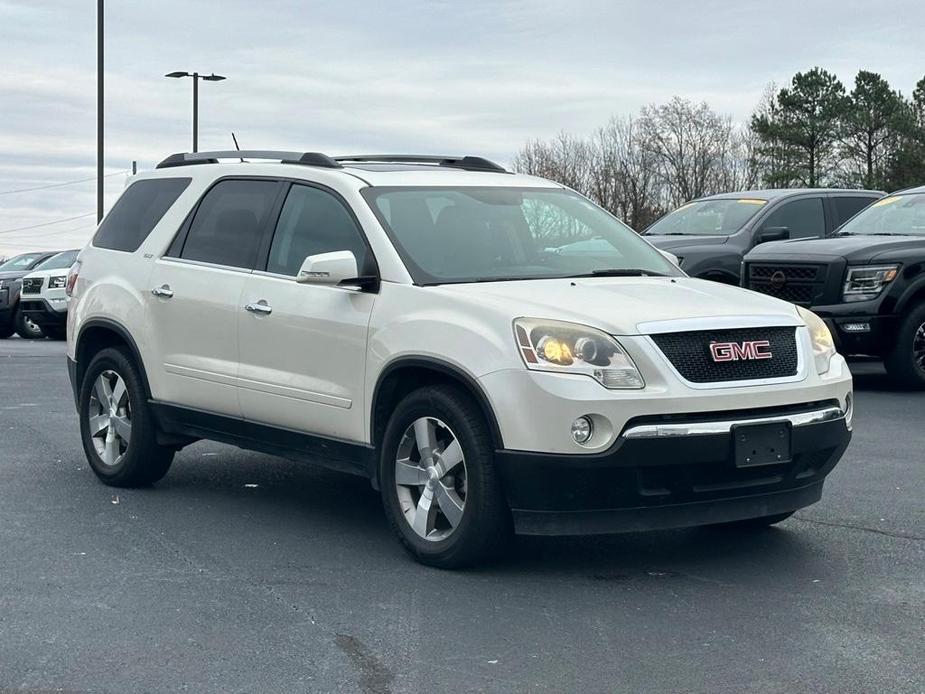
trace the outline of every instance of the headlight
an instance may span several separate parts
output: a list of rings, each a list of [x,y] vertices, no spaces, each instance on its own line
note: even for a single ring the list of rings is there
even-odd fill
[[[899,265],[882,266],[849,267],[847,274],[843,292],[843,301],[848,302],[866,301],[876,298],[882,291],[885,286],[895,279],[898,273]]]
[[[49,289],[57,289],[64,288],[66,284],[66,276],[57,276],[55,277],[51,277],[49,281]]]
[[[805,322],[810,334],[817,373],[821,375],[828,372],[831,360],[836,352],[832,335],[825,322],[814,313],[801,307],[797,307],[798,313]]]
[[[591,377],[609,389],[640,389],[645,385],[642,377],[632,360],[614,338],[599,330],[578,324],[560,321],[524,318],[514,320],[515,338],[526,367],[532,370],[579,374]]]

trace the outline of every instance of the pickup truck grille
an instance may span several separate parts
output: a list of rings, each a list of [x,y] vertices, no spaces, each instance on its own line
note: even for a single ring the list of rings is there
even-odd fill
[[[44,278],[27,278],[23,280],[21,294],[30,294],[34,295],[40,293],[44,282]]]
[[[775,263],[777,264],[750,264],[748,268],[747,281],[748,288],[793,303],[809,306],[819,299],[825,290],[826,271],[824,265]]]
[[[670,333],[651,335],[653,341],[685,380],[696,383],[714,383],[749,380],[783,378],[796,376],[798,368],[798,354],[795,327],[764,327],[757,328]],[[761,354],[770,354],[770,358],[755,358],[754,353],[749,354],[748,345],[755,342],[763,344],[759,349]],[[729,361],[717,361],[714,354],[713,342],[724,347],[716,352],[721,359],[725,357]]]

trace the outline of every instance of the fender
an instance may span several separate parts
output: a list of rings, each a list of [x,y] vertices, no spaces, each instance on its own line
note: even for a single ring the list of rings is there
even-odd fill
[[[488,424],[495,449],[503,449],[503,441],[498,423],[487,395],[475,378],[465,371],[452,364],[432,357],[418,356],[402,356],[388,362],[379,374],[370,405],[370,440],[374,446],[378,422],[376,420],[376,407],[380,394],[382,384],[391,373],[401,368],[414,367],[432,370],[451,377],[461,382],[475,399],[483,413]]]
[[[905,290],[897,303],[896,311],[899,313],[906,311],[917,294],[919,299],[925,298],[925,272],[921,272],[910,284]]]
[[[144,363],[136,342],[127,329],[119,323],[111,319],[105,318],[93,318],[86,321],[81,327],[75,342],[75,357],[79,357],[82,342],[88,329],[95,328],[102,328],[115,333],[127,344],[134,360],[138,365],[146,397],[151,399],[151,392]],[[78,361],[76,365],[76,383],[75,388],[79,388],[87,364],[82,364]]]

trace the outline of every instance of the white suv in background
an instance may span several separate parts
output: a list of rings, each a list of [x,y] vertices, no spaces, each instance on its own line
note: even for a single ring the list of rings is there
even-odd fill
[[[463,566],[496,554],[512,534],[584,534],[722,523],[767,526],[820,499],[824,479],[849,445],[852,407],[852,377],[823,323],[813,313],[747,290],[689,278],[633,231],[583,197],[551,181],[511,173],[479,157],[364,156],[331,158],[318,153],[218,152],[170,156],[152,172],[135,176],[71,271],[68,356],[84,447],[92,469],[108,485],[152,484],[166,474],[177,449],[204,437],[365,475],[381,493],[385,511],[405,547],[422,562],[443,567]]]
[[[20,299],[20,309],[25,317],[40,328],[44,335],[53,339],[65,339],[68,302],[66,294],[66,279],[70,268],[77,259],[80,250],[70,250],[56,254],[36,267],[32,272],[23,278]]]

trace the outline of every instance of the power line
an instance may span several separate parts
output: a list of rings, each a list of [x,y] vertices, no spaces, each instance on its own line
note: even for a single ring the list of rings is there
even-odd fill
[[[95,181],[96,176],[87,178],[58,183],[39,186],[28,188],[19,189],[4,191],[0,191],[0,195],[29,192],[77,184],[86,182]],[[105,175],[104,178],[130,173],[128,170],[123,170]]]
[[[43,223],[36,224],[28,226],[4,230],[0,230],[0,234],[4,234],[28,230],[40,227],[57,224],[78,219],[89,217],[95,215],[95,212],[88,213],[71,217]]]

